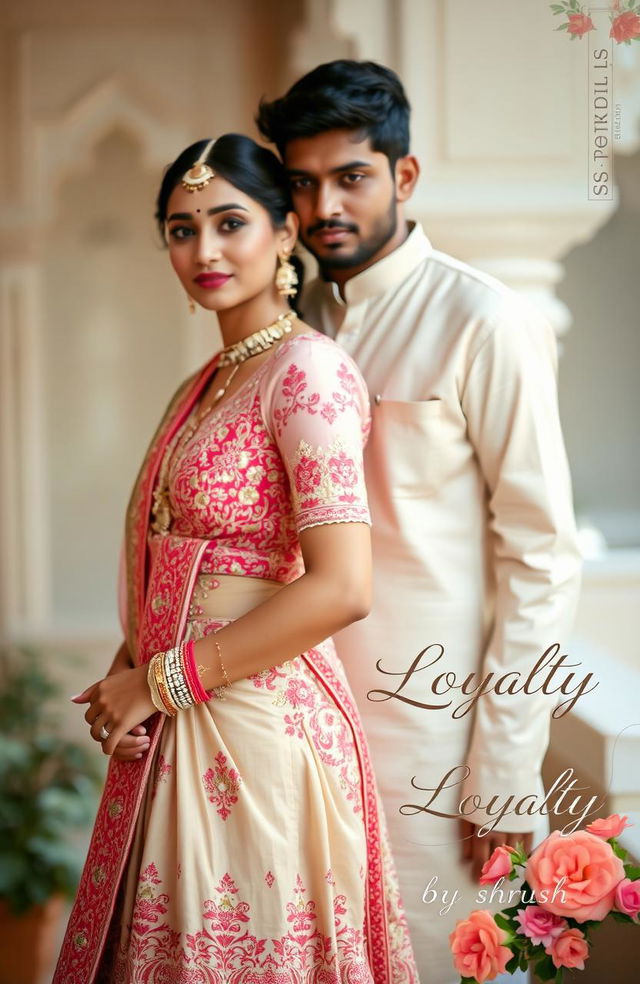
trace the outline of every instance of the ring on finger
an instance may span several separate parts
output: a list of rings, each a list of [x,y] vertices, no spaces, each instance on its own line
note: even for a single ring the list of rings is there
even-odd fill
[[[103,741],[107,740],[109,738],[110,734],[103,725],[100,729],[99,736],[100,740]]]

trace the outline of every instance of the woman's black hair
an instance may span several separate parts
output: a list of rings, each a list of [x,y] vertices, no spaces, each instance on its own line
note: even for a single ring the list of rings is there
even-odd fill
[[[281,163],[273,152],[259,145],[252,139],[242,134],[228,133],[218,138],[204,161],[219,175],[265,208],[271,219],[274,228],[283,228],[288,211],[293,211],[288,179]],[[209,140],[200,140],[186,148],[165,171],[156,202],[155,218],[163,240],[168,201],[173,190],[185,174],[199,158]],[[300,297],[305,267],[299,257],[292,255],[289,260],[295,266],[299,282],[296,296],[290,299],[291,306],[297,311],[297,301]]]
[[[409,153],[409,136],[410,105],[400,79],[391,69],[373,62],[341,59],[320,65],[297,81],[284,96],[272,102],[261,100],[256,120],[259,130],[266,139],[275,144],[284,161],[287,143],[299,137],[309,137],[334,129],[358,131],[369,137],[373,150],[384,153],[388,158],[392,174],[399,158]]]

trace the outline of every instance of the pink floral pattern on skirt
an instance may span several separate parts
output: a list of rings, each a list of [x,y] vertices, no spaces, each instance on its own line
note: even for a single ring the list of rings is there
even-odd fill
[[[333,900],[333,930],[330,938],[317,927],[316,901],[309,898],[301,877],[297,875],[285,906],[288,933],[279,937],[258,937],[250,931],[252,913],[250,904],[242,898],[232,877],[227,871],[213,890],[211,898],[202,900],[201,909],[204,928],[196,933],[179,933],[164,918],[170,898],[163,890],[157,867],[151,862],[142,873],[135,903],[129,948],[118,955],[114,971],[113,984],[217,984],[348,984],[373,984],[373,978],[365,956],[362,930],[345,923],[345,897],[337,894]]]

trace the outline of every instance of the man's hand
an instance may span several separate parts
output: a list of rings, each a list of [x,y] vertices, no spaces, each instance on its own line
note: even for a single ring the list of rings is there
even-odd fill
[[[503,845],[515,847],[520,843],[528,855],[532,847],[533,832],[522,832],[518,833],[490,831],[480,837],[477,832],[480,827],[461,817],[460,821],[462,844],[462,861],[469,860],[472,866],[471,876],[478,883],[482,867],[489,858],[496,847]]]

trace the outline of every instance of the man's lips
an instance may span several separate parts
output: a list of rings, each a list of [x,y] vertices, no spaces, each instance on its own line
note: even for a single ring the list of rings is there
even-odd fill
[[[223,286],[232,276],[220,273],[203,273],[194,278],[196,283],[203,288],[215,288]]]
[[[318,230],[313,235],[324,244],[330,244],[342,242],[347,236],[351,234],[351,230],[343,228],[327,228]]]

